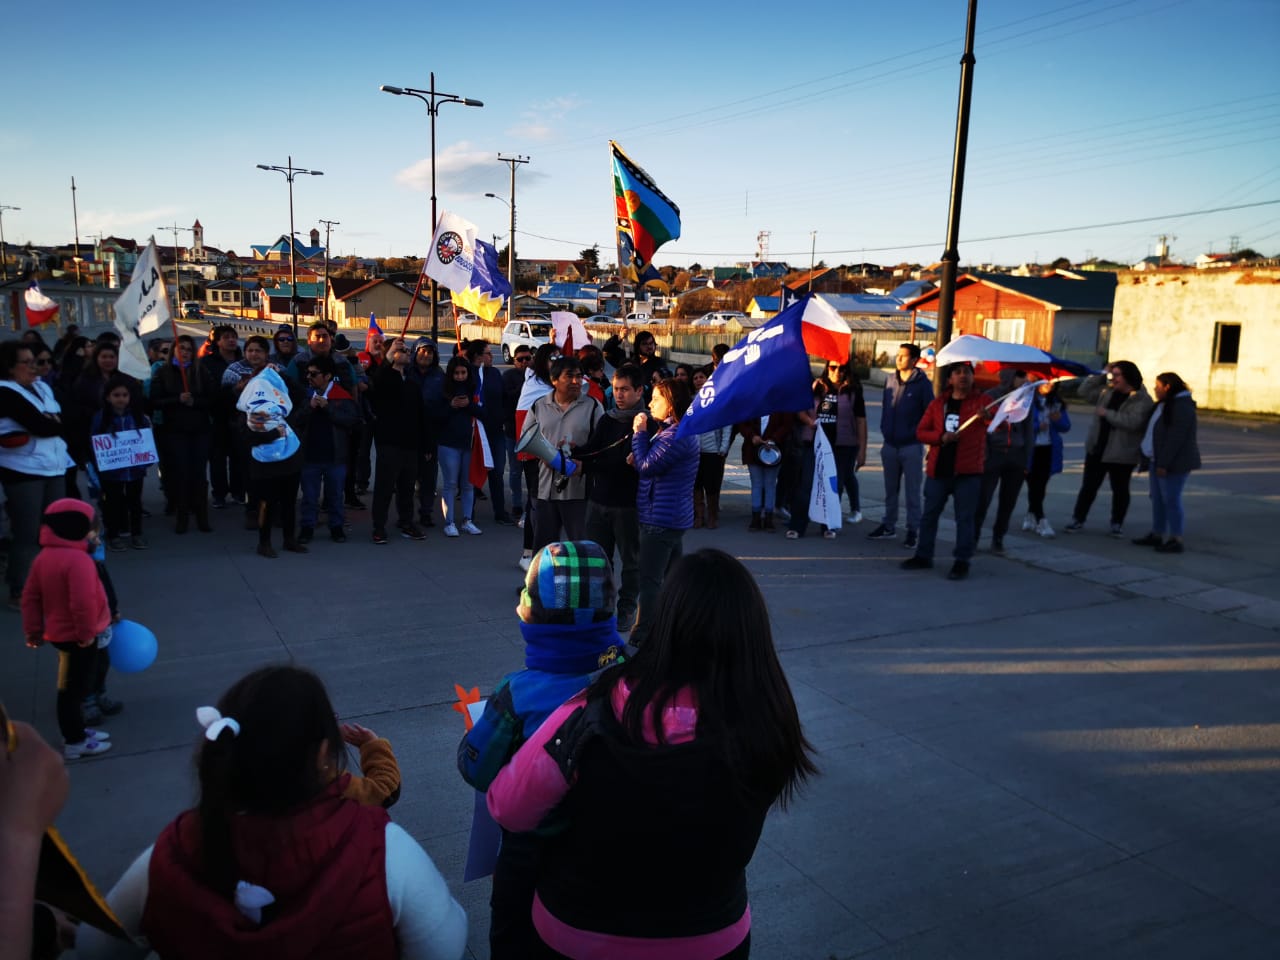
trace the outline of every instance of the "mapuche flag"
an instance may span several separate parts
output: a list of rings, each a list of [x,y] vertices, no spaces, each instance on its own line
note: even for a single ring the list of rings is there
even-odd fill
[[[680,212],[676,204],[663,194],[646,172],[633,162],[614,141],[610,141],[614,185],[619,272],[622,276],[637,282],[660,279],[651,259],[661,245],[680,236]]]

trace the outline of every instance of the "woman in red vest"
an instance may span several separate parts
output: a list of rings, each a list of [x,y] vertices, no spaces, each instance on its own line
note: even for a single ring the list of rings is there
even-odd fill
[[[367,806],[344,795],[352,776],[344,772],[343,739],[326,690],[316,674],[289,665],[261,668],[238,681],[214,707],[201,707],[196,716],[205,727],[197,761],[200,789],[198,806],[179,815],[130,866],[107,899],[130,935],[145,938],[146,946],[125,944],[85,927],[78,936],[77,955],[82,958],[141,958],[153,950],[162,958],[259,960],[293,958],[336,958],[457,960],[466,948],[466,916],[425,851],[378,806]]]

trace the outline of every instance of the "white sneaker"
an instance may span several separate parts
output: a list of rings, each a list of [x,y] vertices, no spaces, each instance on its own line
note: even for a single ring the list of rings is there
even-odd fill
[[[460,535],[456,524],[449,523],[444,526],[443,531],[446,537],[456,538]]]
[[[85,727],[86,740],[92,740],[105,741],[110,739],[110,733],[104,730],[92,729]]]
[[[483,531],[474,524],[470,519],[465,519],[460,529],[471,535],[480,535]]]
[[[517,522],[516,525],[519,529],[524,529],[525,525],[526,519],[524,515],[522,515]]]
[[[1055,532],[1046,517],[1039,521],[1035,529],[1037,534],[1043,538],[1050,539],[1055,538]]]
[[[1024,531],[1038,530],[1037,522],[1033,514],[1029,513],[1024,516],[1021,529]]]
[[[112,744],[106,740],[87,739],[80,744],[64,744],[64,760],[74,760],[84,758],[92,758],[106,753],[112,748]]]
[[[845,522],[852,524],[857,524],[861,522],[863,518],[861,511],[855,511],[845,517]]]
[[[531,555],[522,555],[518,562],[518,565],[522,571],[527,572],[531,566],[532,560],[533,559]]]

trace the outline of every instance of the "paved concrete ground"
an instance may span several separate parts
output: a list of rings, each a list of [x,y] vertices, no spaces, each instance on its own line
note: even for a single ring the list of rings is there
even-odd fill
[[[948,583],[943,572],[902,573],[900,543],[870,543],[862,536],[879,515],[880,477],[874,463],[862,477],[868,522],[833,541],[745,533],[746,497],[733,470],[722,530],[689,532],[686,549],[714,543],[744,558],[769,598],[776,640],[823,772],[788,813],[771,815],[750,871],[754,957],[817,960],[857,957],[1273,957],[1280,953],[1280,555],[1280,431],[1272,424],[1204,424],[1206,467],[1188,487],[1188,554],[1170,558],[1103,536],[1105,492],[1085,533],[1048,542],[1013,532],[1006,559],[980,555],[967,584]],[[161,658],[149,671],[111,683],[128,708],[112,724],[114,753],[72,767],[72,796],[58,825],[103,888],[194,794],[190,758],[198,735],[193,713],[254,665],[293,658],[324,675],[339,711],[391,738],[405,773],[404,795],[392,815],[425,845],[470,913],[472,956],[486,957],[488,882],[461,884],[471,800],[453,765],[462,722],[449,706],[455,681],[487,687],[522,661],[513,608],[519,531],[493,526],[484,503],[476,510],[484,536],[371,546],[367,514],[356,514],[350,543],[315,542],[309,556],[262,560],[232,513],[215,514],[217,533],[174,537],[156,517],[148,526],[153,550],[110,556],[125,613],[151,626],[161,638]],[[54,738],[52,654],[24,650],[13,614],[0,651],[0,693],[12,712]],[[1078,467],[1051,484],[1051,517],[1065,522],[1078,482]],[[1127,529],[1140,536],[1148,508],[1140,481]]]

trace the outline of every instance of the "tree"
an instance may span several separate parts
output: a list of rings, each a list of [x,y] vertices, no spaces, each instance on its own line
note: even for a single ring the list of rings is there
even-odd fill
[[[689,270],[693,275],[701,274],[704,268],[700,263],[696,262],[690,265]]]
[[[1073,263],[1069,258],[1063,257],[1059,257],[1050,263],[1050,269],[1057,270],[1069,270],[1073,268]]]
[[[674,277],[672,283],[673,288],[678,292],[682,292],[688,288],[691,280],[693,276],[687,271],[679,271]]]
[[[599,272],[600,265],[599,260],[600,253],[598,244],[590,248],[583,249],[579,254],[579,259],[585,262],[585,279],[589,281],[595,277]]]

